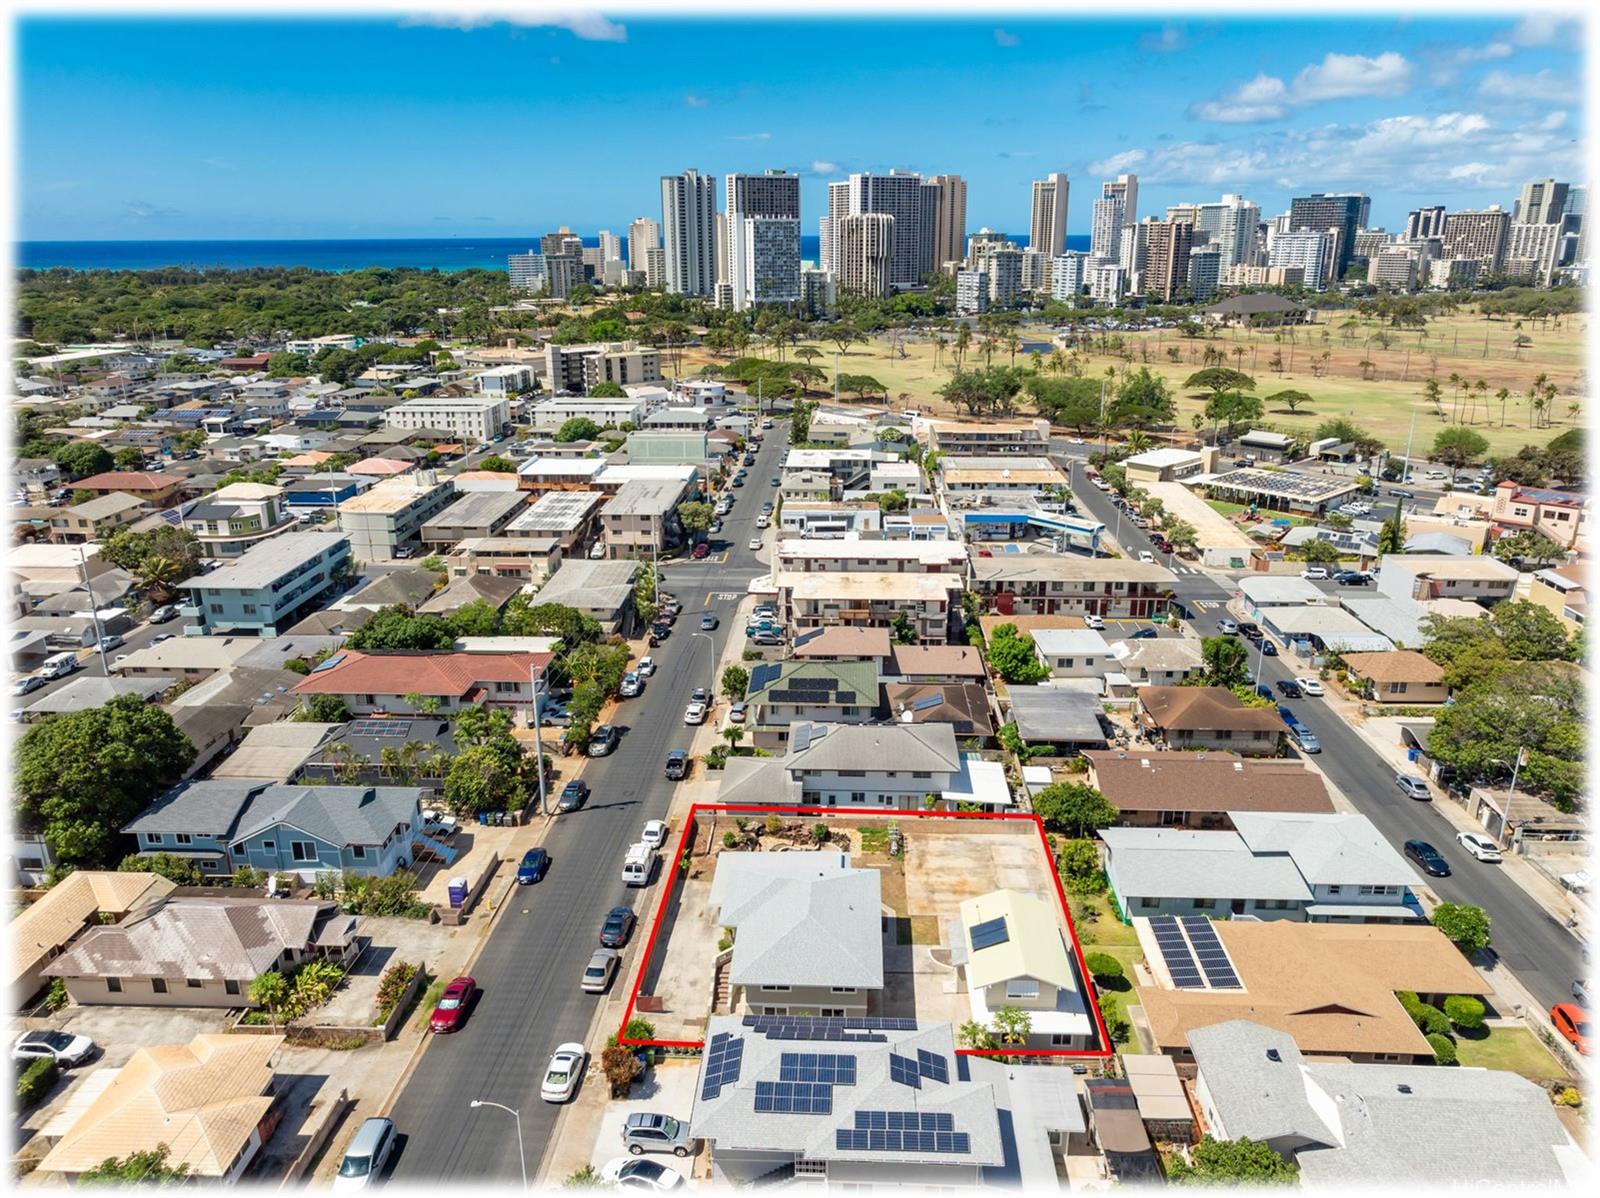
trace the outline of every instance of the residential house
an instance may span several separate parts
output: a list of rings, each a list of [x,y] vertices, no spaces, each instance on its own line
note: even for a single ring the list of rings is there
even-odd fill
[[[164,642],[151,644],[122,656],[111,664],[113,671],[126,677],[173,677],[192,682],[202,681],[218,671],[230,668],[262,643],[257,636],[200,635],[196,636],[176,636]]]
[[[868,723],[878,716],[878,675],[875,663],[862,661],[842,662],[785,661],[756,663],[751,667],[746,699],[750,707],[749,727],[754,745],[764,749],[780,749],[787,743],[790,727],[797,723]]]
[[[1587,603],[1588,572],[1584,565],[1575,565],[1539,570],[1533,575],[1527,599],[1554,614],[1570,632],[1578,632],[1584,625]]]
[[[38,1175],[77,1178],[111,1159],[121,1160],[159,1144],[166,1148],[165,1165],[200,1183],[238,1181],[257,1157],[279,1120],[282,1101],[272,1063],[286,1041],[282,1035],[250,1036],[203,1032],[184,1045],[139,1046],[121,1068],[103,1066],[88,1076],[76,1097],[38,1133],[50,1149],[37,1164]]]
[[[81,933],[106,921],[115,921],[172,893],[176,884],[154,873],[74,870],[26,907],[11,921],[7,993],[12,1009],[18,1009],[48,984],[42,968],[61,954]]]
[[[388,561],[417,552],[421,545],[421,529],[448,507],[454,496],[454,485],[448,478],[441,479],[434,471],[423,470],[408,475],[386,479],[365,492],[338,504],[339,527],[349,538],[353,555],[361,561]],[[351,473],[359,473],[358,464],[350,468]]]
[[[343,914],[334,902],[286,900],[266,897],[178,897],[174,895],[134,912],[117,924],[92,927],[42,970],[45,977],[61,977],[72,1000],[83,1005],[237,1008],[252,1005],[250,986],[262,973],[287,970],[313,959],[345,960],[359,950],[356,939],[359,917]]]
[[[1585,494],[1525,486],[1505,480],[1496,487],[1488,516],[1504,534],[1534,530],[1566,549],[1583,548],[1587,541],[1587,498]]]
[[[565,555],[576,555],[581,547],[589,542],[599,523],[599,512],[608,499],[602,492],[562,490],[546,492],[518,514],[502,532],[502,539],[551,539]]]
[[[864,725],[802,723],[792,726],[784,757],[728,759],[718,800],[724,804],[832,806],[876,810],[921,810],[929,795],[944,796],[958,783],[963,764],[952,727],[946,724],[886,724]]]
[[[307,473],[288,482],[284,489],[285,506],[294,511],[314,511],[337,507],[373,485],[373,478],[349,473],[332,472]]]
[[[883,684],[884,706],[890,719],[909,724],[937,723],[950,725],[961,740],[972,738],[990,743],[996,732],[987,691],[981,683],[887,682]]]
[[[953,614],[958,610],[963,581],[959,574],[923,574],[868,572],[778,572],[776,576],[780,617],[795,635],[809,629],[837,625],[890,628],[898,621],[908,624],[921,643],[944,644],[949,640]]]
[[[1434,1051],[1396,997],[1401,992],[1413,992],[1425,1003],[1438,1006],[1449,995],[1490,996],[1493,987],[1443,934],[1429,925],[1343,924],[1239,920],[1205,921],[1221,947],[1207,952],[1224,956],[1238,987],[1214,988],[1205,984],[1177,985],[1148,919],[1133,920],[1154,983],[1135,987],[1155,1049],[1182,1062],[1192,1059],[1189,1038],[1192,1031],[1234,1019],[1248,1019],[1288,1035],[1306,1055],[1343,1057],[1354,1063],[1433,1064]],[[1187,930],[1179,920],[1174,924],[1188,945]]]
[[[894,646],[883,672],[885,680],[908,683],[982,683],[988,678],[981,655],[975,647],[968,645],[901,645]]]
[[[112,471],[87,477],[72,483],[73,489],[87,491],[100,495],[122,492],[148,503],[152,509],[161,509],[172,505],[184,489],[186,480],[175,474],[132,471]]]
[[[1032,685],[1009,685],[1004,698],[1009,717],[1023,743],[1034,749],[1051,748],[1063,756],[1093,748],[1104,748],[1107,742],[1101,700],[1097,695],[1084,690]]]
[[[1099,632],[1091,630],[1050,629],[1033,633],[1033,641],[1038,658],[1054,678],[1102,679],[1115,662],[1110,646]]]
[[[1098,615],[1105,618],[1148,618],[1165,613],[1177,577],[1163,566],[1122,558],[1002,554],[989,557],[975,557],[971,564],[971,589],[982,596],[989,611],[1000,615],[1039,614]]]
[[[1390,652],[1345,654],[1343,658],[1349,674],[1352,689],[1381,704],[1424,704],[1445,702],[1450,692],[1444,682],[1444,669],[1415,650],[1396,650]]]
[[[792,660],[819,662],[868,662],[874,664],[880,676],[891,674],[889,664],[892,654],[891,636],[886,628],[846,626],[835,625],[810,630],[797,635],[791,644],[790,655]]]
[[[881,873],[873,868],[851,868],[849,854],[835,851],[799,851],[780,854],[724,852],[719,853],[707,905],[718,912],[717,923],[733,930],[733,945],[727,966],[730,1011],[755,1015],[785,1015],[802,1012],[823,1017],[864,1016],[884,984]]]
[[[1276,756],[1285,725],[1272,708],[1247,707],[1225,687],[1146,686],[1137,693],[1136,720],[1147,735],[1173,749],[1221,749],[1247,756]]]
[[[48,538],[55,543],[78,544],[105,539],[118,530],[137,522],[154,511],[149,503],[133,495],[121,492],[109,492],[72,506],[38,509],[46,523]]]
[[[190,859],[206,875],[228,875],[241,866],[274,872],[297,873],[308,881],[320,872],[335,871],[382,877],[414,863],[419,847],[449,857],[422,834],[421,790],[414,787],[281,785],[260,778],[193,781],[174,787],[122,829],[136,838],[140,853],[168,853]]]
[[[252,633],[259,636],[274,636],[319,607],[345,583],[350,566],[350,538],[319,531],[285,533],[254,544],[229,564],[178,584],[191,596],[183,611],[197,622],[187,630],[192,635]]]
[[[961,902],[959,916],[950,925],[951,963],[958,968],[967,990],[972,1020],[984,1027],[993,1026],[995,1016],[1003,1007],[1025,1011],[1030,1021],[1027,1048],[1083,1049],[1095,1047],[1098,1036],[1060,906],[1023,891],[1002,888]]]
[[[680,541],[682,535],[675,509],[685,496],[685,487],[679,480],[626,482],[600,509],[607,558],[649,557]]]
[[[497,611],[503,611],[510,601],[523,592],[523,582],[513,577],[500,577],[487,573],[476,573],[453,578],[445,587],[417,606],[417,613],[448,616],[457,612],[466,604],[485,603]]]
[[[278,486],[253,483],[235,483],[217,490],[183,514],[183,526],[198,537],[207,555],[216,558],[237,558],[263,541],[297,527],[297,522],[283,503],[284,489]]]
[[[1047,454],[1049,450],[1050,430],[1049,421],[1042,419],[1013,421],[999,420],[977,422],[934,419],[920,419],[914,422],[914,430],[919,439],[925,442],[927,449],[950,455]]]
[[[417,699],[445,714],[480,705],[507,709],[520,719],[531,720],[533,704],[541,699],[546,684],[544,674],[553,656],[547,653],[467,653],[452,651],[390,651],[370,653],[344,649],[318,666],[293,689],[302,698],[325,694],[339,697],[353,714],[419,714]]]
[[[1193,1029],[1188,1037],[1196,1068],[1194,1095],[1212,1139],[1262,1142],[1298,1167],[1301,1184],[1320,1188],[1478,1186],[1491,1179],[1516,1179],[1517,1184],[1565,1189],[1589,1172],[1589,1163],[1556,1114],[1545,1088],[1509,1070],[1468,1067],[1439,1068],[1430,1064],[1353,1064],[1307,1058],[1287,1032],[1242,1018]],[[1494,1144],[1492,1164],[1483,1159],[1486,1144]]]
[[[510,491],[475,491],[464,494],[422,525],[420,535],[424,552],[444,553],[464,539],[498,536],[527,506],[527,495],[516,490],[514,484]]]
[[[777,515],[777,526],[784,538],[827,539],[876,537],[884,532],[886,517],[876,502],[851,501],[847,502],[786,502]]]
[[[561,603],[597,620],[605,634],[620,633],[629,629],[634,618],[633,599],[636,581],[642,567],[639,562],[630,560],[609,561],[566,560],[537,593],[535,603]]]
[[[1465,558],[1428,556],[1413,559],[1406,555],[1390,554],[1380,560],[1375,590],[1380,594],[1399,599],[1425,600],[1443,598],[1459,598],[1490,606],[1497,602],[1514,598],[1519,575],[1516,569],[1491,557],[1479,556]]]
[[[1321,776],[1296,760],[1239,757],[1230,753],[1127,752],[1122,750],[1084,752],[1089,765],[1088,781],[1118,810],[1117,826],[1232,829],[1230,811],[1294,814],[1332,814],[1335,810]]]
[[[1352,814],[1228,810],[1232,830],[1198,830],[1168,827],[1116,827],[1101,829],[1107,875],[1115,902],[1124,917],[1163,915],[1224,915],[1317,922],[1415,922],[1423,915],[1413,891],[1421,879],[1366,817]]]
[[[1120,641],[1113,648],[1115,668],[1128,680],[1129,687],[1160,686],[1176,686],[1205,669],[1199,641],[1188,638],[1146,638]]]

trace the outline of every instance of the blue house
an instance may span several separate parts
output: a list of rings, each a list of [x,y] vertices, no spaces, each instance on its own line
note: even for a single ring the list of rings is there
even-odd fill
[[[282,533],[255,545],[224,567],[195,577],[181,584],[190,597],[182,612],[197,619],[186,631],[189,635],[243,634],[272,636],[317,609],[342,585],[341,575],[350,565],[350,542],[347,536],[315,531]]]
[[[341,472],[327,472],[308,475],[288,483],[285,488],[285,503],[291,510],[329,508],[355,496],[372,484],[372,480]]]
[[[244,865],[281,874],[296,873],[308,880],[327,871],[386,876],[413,863],[419,850],[428,850],[449,865],[456,852],[423,834],[422,789],[412,787],[312,786],[225,779],[187,783],[174,788],[122,829],[136,837],[140,853],[169,853],[191,859],[207,875],[224,875]]]

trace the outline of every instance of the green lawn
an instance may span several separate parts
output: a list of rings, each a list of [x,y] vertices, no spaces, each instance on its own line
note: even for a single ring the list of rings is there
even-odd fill
[[[1206,505],[1224,517],[1231,520],[1234,516],[1248,511],[1248,505],[1216,500],[1206,499]],[[1307,518],[1280,512],[1262,512],[1265,522],[1269,523],[1279,519],[1286,519],[1293,525],[1314,523]]]
[[[1108,896],[1085,897],[1069,895],[1069,902],[1073,912],[1074,927],[1086,953],[1092,945],[1097,949],[1119,946],[1137,948],[1137,937],[1132,927],[1120,921]],[[1078,911],[1081,906],[1093,907],[1098,913],[1098,917],[1092,922],[1078,918]]]
[[[1512,1071],[1531,1079],[1564,1078],[1569,1073],[1528,1028],[1513,1026],[1496,1026],[1488,1028],[1485,1037],[1475,1040],[1459,1035],[1456,1040],[1459,1065]]]

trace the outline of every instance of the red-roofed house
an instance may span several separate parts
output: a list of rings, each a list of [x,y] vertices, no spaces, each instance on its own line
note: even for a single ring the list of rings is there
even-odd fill
[[[89,491],[99,494],[125,493],[147,502],[157,508],[164,508],[176,499],[187,480],[173,475],[134,471],[111,471],[87,477],[72,484],[73,489]]]
[[[333,656],[292,689],[297,696],[329,694],[341,697],[353,714],[392,713],[414,714],[418,710],[408,696],[437,700],[439,712],[451,712],[475,705],[510,708],[519,717],[531,719],[531,704],[545,691],[545,669],[552,659],[551,653],[475,653],[440,651],[363,652],[348,649]]]
[[[347,472],[352,474],[384,477],[402,474],[415,468],[415,463],[375,457],[361,460],[347,467]]]

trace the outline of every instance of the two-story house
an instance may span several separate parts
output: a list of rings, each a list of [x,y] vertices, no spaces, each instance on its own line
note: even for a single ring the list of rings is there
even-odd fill
[[[801,724],[791,727],[786,756],[763,758],[737,757],[728,759],[718,801],[729,804],[831,806],[877,810],[924,810],[928,796],[943,797],[960,785],[964,771],[954,732],[950,724]]]
[[[105,539],[119,529],[136,523],[153,512],[150,505],[135,496],[120,492],[111,492],[72,506],[40,509],[47,523],[49,539],[57,543],[78,544]]]
[[[1161,565],[1122,558],[1007,554],[973,558],[971,588],[984,598],[988,611],[1003,615],[1043,614],[1098,615],[1107,618],[1148,618],[1165,613],[1177,576]]]
[[[1579,548],[1587,539],[1587,496],[1581,493],[1526,487],[1507,480],[1496,487],[1489,516],[1504,534],[1527,530],[1536,531],[1567,549]]]
[[[1029,1047],[1071,1049],[1093,1047],[1097,1028],[1085,1001],[1084,988],[1066,932],[1061,907],[1016,889],[999,889],[965,901],[948,929],[952,963],[958,967],[966,987],[972,1020],[988,1028],[1001,1008],[1012,1007],[1026,1012],[1030,1018]]]
[[[1033,633],[1034,646],[1039,660],[1055,678],[1101,679],[1113,666],[1114,659],[1110,646],[1099,632],[1089,629],[1042,629]]]
[[[1136,718],[1148,735],[1174,749],[1220,749],[1246,756],[1276,756],[1285,724],[1272,708],[1247,707],[1225,687],[1146,686],[1137,693]]]
[[[1485,606],[1514,598],[1519,576],[1518,570],[1490,556],[1451,557],[1392,554],[1384,557],[1379,564],[1376,593],[1399,600],[1424,601],[1445,598],[1463,599]]]
[[[297,527],[297,522],[283,504],[283,488],[273,485],[250,483],[235,483],[218,490],[190,509],[183,517],[183,526],[196,535],[207,555],[216,558],[236,558],[263,541]]]
[[[788,661],[758,663],[752,667],[746,696],[752,712],[749,724],[755,746],[767,749],[782,749],[788,742],[791,726],[797,723],[825,722],[866,723],[878,716],[878,667],[871,661],[830,662]]]

